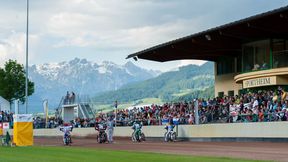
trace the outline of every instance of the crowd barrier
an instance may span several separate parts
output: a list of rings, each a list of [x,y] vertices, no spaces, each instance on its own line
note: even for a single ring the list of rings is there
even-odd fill
[[[216,124],[189,125],[180,125],[176,128],[177,132],[179,138],[288,138],[288,122],[285,122],[266,122],[244,123],[238,123]],[[164,126],[144,126],[143,131],[147,137],[155,137],[162,138],[165,132]],[[34,129],[34,137],[48,137],[61,136],[64,134],[58,130],[60,129],[54,128],[56,129]],[[72,134],[73,136],[82,137],[86,137],[93,136],[97,133],[94,128],[74,128]],[[116,127],[114,131],[114,136],[121,137],[130,137],[133,130],[129,127]],[[9,133],[12,133],[11,129]]]

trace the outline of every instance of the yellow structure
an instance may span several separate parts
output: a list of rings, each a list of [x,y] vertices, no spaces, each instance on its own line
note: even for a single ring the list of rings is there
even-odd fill
[[[3,135],[3,123],[0,122],[0,136]]]
[[[13,141],[16,145],[17,146],[29,146],[33,145],[34,140],[33,139],[33,121],[32,114],[19,114],[13,116],[14,120],[13,140]]]

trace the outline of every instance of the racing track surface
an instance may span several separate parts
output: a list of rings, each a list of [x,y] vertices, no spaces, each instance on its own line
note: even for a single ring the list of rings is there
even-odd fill
[[[135,151],[152,152],[171,154],[180,154],[189,155],[219,157],[227,157],[247,159],[266,160],[270,160],[282,162],[288,162],[287,149],[288,151],[288,143],[257,142],[182,142],[184,141],[165,143],[161,141],[149,141],[149,138],[147,141],[139,143],[134,143],[126,138],[116,139],[113,144],[98,144],[95,138],[72,138],[73,142],[71,147],[99,148],[103,149]],[[38,137],[34,139],[35,145],[42,146],[63,146],[62,142],[62,138],[40,138]]]

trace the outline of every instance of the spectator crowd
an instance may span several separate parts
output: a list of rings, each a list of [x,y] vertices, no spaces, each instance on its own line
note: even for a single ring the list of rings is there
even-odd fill
[[[217,97],[212,99],[196,99],[186,102],[181,102],[167,103],[160,105],[153,104],[149,106],[134,107],[127,109],[117,110],[117,126],[126,126],[131,125],[133,121],[140,118],[144,125],[162,125],[166,123],[170,117],[171,118],[181,124],[195,124],[195,109],[198,108],[199,124],[214,123],[223,123],[246,122],[262,122],[283,121],[287,121],[288,115],[288,94],[280,87],[276,90],[260,90],[256,92],[248,92],[240,95],[232,96]],[[76,118],[72,123],[74,127],[95,127],[95,119],[86,119]],[[53,118],[49,118],[47,123],[49,128],[57,127],[63,123],[62,119]],[[45,128],[45,120],[40,118],[34,118],[34,128]],[[99,118],[106,119],[111,116],[116,117],[114,112],[109,113],[103,113],[97,116]],[[8,120],[13,117],[7,113],[1,112],[0,116],[0,120]]]
[[[64,99],[64,104],[74,104],[75,102],[75,100],[76,96],[74,92],[69,93],[69,92],[68,90]]]
[[[35,129],[46,128],[46,124],[47,125],[47,128],[55,128],[63,124],[63,120],[61,118],[51,117],[48,118],[46,123],[46,119],[44,118],[39,117],[35,117],[34,119],[33,117],[33,125]],[[70,121],[70,124],[74,126],[72,127],[81,128],[94,127],[95,125],[95,119],[85,119],[77,118],[74,120]]]
[[[208,123],[241,122],[257,122],[280,121],[287,121],[288,113],[288,95],[280,86],[276,91],[268,90],[261,90],[254,93],[250,92],[239,95],[233,96],[218,97],[211,99],[198,99],[188,102],[167,103],[162,105],[157,105],[145,106],[138,108],[127,109],[118,111],[117,116],[117,120],[120,125],[129,125],[129,123],[137,118],[143,121],[143,125],[160,125],[167,121],[170,116],[181,124],[195,124],[195,106],[199,107],[198,108],[199,123],[202,124]]]
[[[9,122],[9,125],[12,129],[13,127],[13,113],[11,112],[4,111],[0,111],[0,122]]]
[[[47,123],[46,123],[46,119],[44,118],[38,117],[34,117],[33,120],[33,127],[36,129],[42,128],[46,128],[46,124],[47,125],[47,128],[55,128],[63,124],[63,120],[59,118],[54,117],[50,117],[47,119]]]

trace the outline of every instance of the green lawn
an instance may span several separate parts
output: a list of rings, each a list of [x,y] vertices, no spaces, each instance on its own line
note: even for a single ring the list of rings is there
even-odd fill
[[[161,104],[159,105],[163,104],[163,103],[160,98],[145,98],[141,100],[143,102],[140,104],[144,105],[148,105],[147,104],[151,105],[152,104],[157,104],[157,105]]]
[[[0,161],[3,162],[115,162],[176,162],[191,162],[189,161],[198,162],[248,162],[253,160],[244,160],[225,158],[199,157],[188,156],[178,155],[171,155],[152,153],[131,152],[125,151],[116,151],[96,149],[91,149],[70,147],[66,147],[61,147],[0,147]]]
[[[97,108],[98,113],[106,113],[112,111],[114,111],[115,110],[114,105],[110,104],[98,104],[100,105],[95,105],[96,110]],[[118,106],[118,110],[125,109],[133,105],[131,104],[133,103],[127,103],[123,104],[119,104]]]
[[[118,110],[124,109],[128,109],[126,108],[140,105],[149,105],[156,104],[160,105],[158,104],[163,104],[163,103],[160,98],[146,98],[142,99],[135,102],[139,104],[133,105],[136,103],[134,102],[124,103],[120,103],[118,106]],[[105,113],[109,112],[113,110],[115,110],[113,104],[95,104],[95,108],[97,109],[99,113],[101,112]]]

